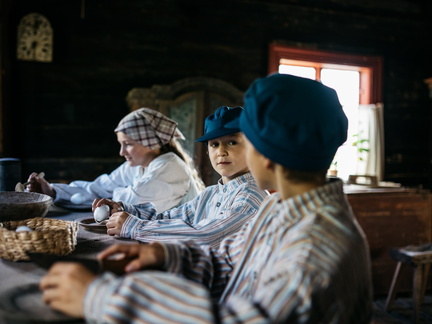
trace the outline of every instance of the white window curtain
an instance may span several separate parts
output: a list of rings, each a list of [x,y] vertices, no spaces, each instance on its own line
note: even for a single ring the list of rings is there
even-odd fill
[[[360,174],[377,177],[377,181],[382,181],[384,173],[384,133],[383,110],[383,104],[372,104],[370,105],[359,105],[359,124],[357,152],[359,159],[357,167],[357,174]],[[364,148],[367,150],[362,150],[359,148]]]

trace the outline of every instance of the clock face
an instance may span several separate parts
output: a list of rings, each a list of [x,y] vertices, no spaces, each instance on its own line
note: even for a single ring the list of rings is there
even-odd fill
[[[52,42],[53,34],[51,26],[48,20],[42,15],[35,13],[31,13],[22,18],[18,27],[17,52],[17,58],[21,60],[25,60],[47,62],[52,62]]]

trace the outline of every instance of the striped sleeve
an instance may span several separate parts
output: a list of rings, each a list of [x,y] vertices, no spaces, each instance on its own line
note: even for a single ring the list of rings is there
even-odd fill
[[[112,273],[105,273],[92,282],[87,291],[84,302],[84,312],[87,323],[189,323],[216,323],[220,313],[229,314],[230,310],[223,310],[222,306],[217,306],[217,302],[228,280],[233,267],[231,263],[232,256],[228,256],[229,250],[218,252],[208,246],[200,246],[194,242],[187,242],[180,244],[164,244],[170,261],[167,266],[167,272],[153,271],[142,271],[116,278]],[[236,320],[231,316],[225,316],[226,321]],[[241,245],[240,241],[236,240],[235,245]]]
[[[197,205],[201,199],[201,196],[197,196],[197,197],[187,203],[175,208],[172,208],[162,213],[158,213],[156,208],[154,204],[149,202],[141,204],[134,205],[123,203],[124,211],[134,216],[138,219],[148,221],[152,221],[164,219],[178,219],[184,217],[191,217],[194,213]]]
[[[268,194],[259,188],[256,184],[247,182],[238,188],[230,195],[219,209],[212,206],[219,197],[208,190],[202,193],[199,198],[201,200],[192,205],[188,203],[182,206],[163,213],[157,219],[145,220],[134,217],[129,217],[123,225],[121,236],[128,237],[143,242],[159,241],[164,242],[174,241],[193,240],[203,244],[217,248],[224,238],[237,232],[243,224],[256,215],[263,200]]]
[[[84,302],[84,312],[87,323],[198,323],[213,323],[212,303],[208,292],[203,286],[168,273],[160,272],[138,272],[124,277],[114,277],[111,273],[106,273],[92,282],[87,292]]]

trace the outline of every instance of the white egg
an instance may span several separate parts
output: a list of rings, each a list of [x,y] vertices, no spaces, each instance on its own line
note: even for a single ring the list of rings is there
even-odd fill
[[[70,199],[73,204],[78,204],[76,205],[82,204],[85,200],[85,196],[83,194],[79,193],[76,193],[72,195]]]
[[[107,205],[103,205],[101,206],[96,208],[94,212],[94,218],[96,222],[101,222],[104,220],[109,218],[110,214],[110,207]]]
[[[30,232],[33,230],[27,226],[20,226],[16,228],[16,232]]]

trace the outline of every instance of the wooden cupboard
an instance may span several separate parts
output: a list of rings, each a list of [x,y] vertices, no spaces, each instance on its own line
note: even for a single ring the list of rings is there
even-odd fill
[[[347,185],[345,191],[354,213],[368,240],[372,264],[372,277],[375,294],[388,294],[396,263],[389,255],[389,248],[420,244],[431,242],[432,230],[431,192],[424,190],[400,188],[385,189],[381,188],[360,188]],[[400,291],[412,291],[413,269],[406,267],[400,282]]]

